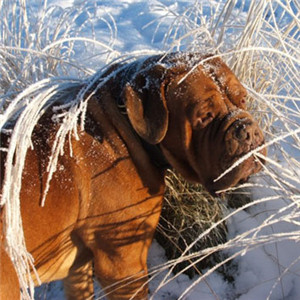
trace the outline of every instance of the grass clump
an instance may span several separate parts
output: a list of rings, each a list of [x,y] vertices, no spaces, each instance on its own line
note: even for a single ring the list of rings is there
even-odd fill
[[[181,256],[184,251],[197,237],[210,228],[218,221],[222,219],[224,215],[225,205],[220,202],[209,194],[200,184],[192,184],[187,182],[178,174],[169,170],[166,179],[167,186],[161,215],[158,227],[156,233],[156,239],[165,250],[168,259],[175,259]],[[219,245],[226,241],[227,229],[224,222],[212,230],[187,251],[187,255],[201,250]],[[185,273],[191,277],[197,274],[201,274],[201,270],[210,267],[223,259],[223,254],[219,252],[214,252],[206,258],[192,266],[191,263],[193,259],[181,262],[176,265],[173,270],[176,273],[189,266]]]

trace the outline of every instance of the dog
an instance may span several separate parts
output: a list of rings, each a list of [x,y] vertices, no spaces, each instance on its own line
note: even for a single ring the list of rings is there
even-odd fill
[[[121,63],[112,66],[102,76],[104,83],[89,100],[85,120],[85,129],[79,133],[80,139],[73,138],[64,145],[64,154],[58,158],[57,170],[53,175],[44,208],[40,204],[47,177],[47,166],[59,124],[53,120],[53,113],[50,107],[36,126],[32,136],[33,147],[27,153],[20,196],[22,217],[26,246],[34,259],[34,265],[42,283],[63,279],[66,299],[87,299],[93,295],[93,271],[109,299],[146,299],[148,294],[147,281],[147,255],[160,216],[165,186],[164,179],[166,168],[174,168],[189,181],[200,183],[212,194],[245,181],[250,175],[258,172],[261,168],[263,161],[252,155],[217,180],[236,161],[248,153],[264,144],[264,136],[257,123],[246,109],[246,90],[229,68],[220,58],[193,53],[177,53],[158,55],[139,59],[133,62]],[[21,296],[18,281],[13,266],[4,249],[5,237],[1,231],[1,276],[0,289],[1,299],[17,299]],[[2,153],[2,168],[4,172],[5,153]],[[266,155],[266,150],[261,146],[260,154]]]

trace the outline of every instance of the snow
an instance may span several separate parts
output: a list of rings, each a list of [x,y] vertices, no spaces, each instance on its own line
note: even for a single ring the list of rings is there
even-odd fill
[[[293,188],[294,193],[285,193],[275,188],[286,184],[275,177],[272,183],[258,176],[253,183],[261,187],[251,190],[255,202],[244,209],[233,211],[228,218],[228,239],[236,239],[236,245],[228,244],[224,251],[232,257],[234,269],[231,274],[235,282],[228,282],[219,272],[213,272],[206,277],[196,277],[192,279],[183,274],[174,278],[157,290],[161,283],[169,277],[168,269],[163,269],[167,261],[162,247],[154,240],[151,247],[149,258],[149,271],[162,265],[162,271],[153,273],[149,284],[150,294],[153,299],[179,299],[184,295],[184,299],[193,300],[225,299],[254,300],[267,299],[278,300],[282,299],[295,300],[300,299],[300,247],[299,180],[300,172],[296,166],[294,170],[284,163],[282,168],[287,170],[288,182]],[[177,36],[183,34],[178,22],[186,22],[187,28],[194,29],[193,24],[184,18],[174,21],[174,15],[178,14],[193,15],[190,6],[196,1],[142,0],[130,0],[124,1],[112,0],[94,1],[70,0],[66,1],[50,0],[46,4],[53,7],[52,16],[48,18],[49,28],[54,25],[50,21],[59,17],[61,11],[69,12],[72,24],[66,24],[72,29],[76,28],[80,33],[70,56],[72,60],[78,64],[78,68],[70,68],[69,74],[76,77],[79,73],[89,75],[120,55],[135,53],[155,53],[169,48],[171,44],[176,50],[178,40],[172,44],[172,33],[178,29]],[[233,11],[237,21],[226,29],[231,41],[238,40],[240,30],[238,24],[247,18],[247,12],[251,7],[251,0],[243,1],[239,0]],[[35,299],[47,298],[52,300],[64,299],[61,281],[37,287]],[[226,2],[224,1],[202,1],[197,1],[207,19]],[[285,26],[291,15],[296,14],[296,5],[292,2],[291,6],[282,1],[291,13],[286,14],[281,6],[274,13],[279,20],[278,25]],[[299,134],[298,114],[294,119],[296,124],[288,133],[284,132],[282,136],[273,136],[268,145]],[[42,15],[36,13],[41,5],[40,0],[27,0],[28,5],[31,9],[29,19],[33,21]],[[204,29],[199,31],[199,40],[193,40],[188,34],[184,39],[190,42],[191,47],[186,46],[187,50],[207,41],[203,36]],[[292,149],[295,159],[299,158],[299,148],[293,144],[286,149]],[[298,98],[294,98],[293,109],[299,111]],[[278,165],[272,160],[268,162],[276,169]],[[115,51],[104,54],[105,47]],[[79,10],[81,12],[73,19],[74,12]],[[62,38],[62,45],[67,42],[61,32]],[[96,39],[100,44],[91,43],[91,39]],[[295,31],[290,31],[291,36],[296,37]],[[192,289],[186,294],[184,293],[191,285]],[[27,142],[23,149],[30,147]],[[172,21],[175,29],[170,29]],[[19,158],[22,163],[24,155]],[[285,112],[280,113],[283,118]],[[284,171],[279,169],[279,174]],[[64,51],[62,55],[68,55]],[[58,145],[57,154],[60,150]],[[292,58],[297,62],[297,58]]]

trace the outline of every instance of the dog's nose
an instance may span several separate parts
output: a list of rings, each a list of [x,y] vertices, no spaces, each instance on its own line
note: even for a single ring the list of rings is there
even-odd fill
[[[241,121],[236,124],[233,133],[233,137],[241,143],[252,144],[253,146],[257,146],[261,144],[263,139],[263,136],[257,124],[249,120],[245,120],[247,121]]]
[[[235,138],[240,141],[249,141],[251,137],[253,129],[251,128],[245,124],[238,124],[235,129],[233,133],[234,137]]]
[[[258,126],[258,124],[249,118],[244,118],[246,119],[241,119],[236,121],[232,124],[227,132],[226,141],[227,150],[229,154],[234,155],[239,155],[242,153],[246,153],[254,149],[263,144],[264,140],[263,134]]]

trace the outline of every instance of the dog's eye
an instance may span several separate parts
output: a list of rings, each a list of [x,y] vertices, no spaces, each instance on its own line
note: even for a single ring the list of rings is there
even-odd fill
[[[187,111],[188,118],[190,119],[193,128],[196,129],[201,129],[207,126],[214,118],[216,114],[216,110],[215,108],[216,104],[213,97],[210,97],[205,100],[201,100],[193,104],[188,106]]]
[[[205,101],[208,105],[213,106],[213,104],[214,98],[212,97],[210,97],[205,100]]]

